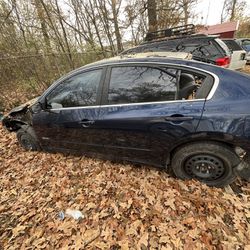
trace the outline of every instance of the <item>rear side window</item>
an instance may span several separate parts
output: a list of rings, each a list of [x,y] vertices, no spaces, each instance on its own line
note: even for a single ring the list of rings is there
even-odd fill
[[[194,47],[192,48],[190,45],[190,49],[193,49],[193,55],[195,58],[196,56],[198,57],[212,59],[220,56],[221,54],[216,45],[214,41],[206,41],[202,44],[197,44],[196,47]]]
[[[138,66],[131,66],[127,67],[115,67],[111,69],[110,83],[108,95],[108,104],[115,104],[138,103],[146,102],[169,101],[176,99],[177,88],[176,83],[176,74],[177,70],[173,69],[169,69],[163,70],[157,68]]]
[[[136,47],[123,52],[122,54],[129,54],[145,52],[168,51],[174,51],[192,53],[194,59],[205,61],[213,61],[217,58],[222,56],[229,51],[227,47],[220,39],[208,38],[204,37],[198,38],[192,37],[194,38],[179,39],[175,39],[166,41],[147,43],[149,44],[143,44]]]
[[[242,43],[242,47],[248,52],[250,51],[250,40],[244,40]]]
[[[232,40],[223,40],[226,45],[227,45],[230,50],[235,51],[241,51],[242,49],[241,47],[236,41]]]

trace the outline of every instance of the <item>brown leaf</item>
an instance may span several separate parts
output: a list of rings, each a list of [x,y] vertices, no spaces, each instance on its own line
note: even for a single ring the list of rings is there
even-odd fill
[[[18,236],[20,234],[25,232],[23,231],[27,228],[26,227],[25,225],[20,225],[16,226],[16,227],[12,229],[12,237],[14,237],[14,238]]]
[[[139,250],[143,249],[141,250],[144,250],[148,249],[148,239],[149,235],[146,231],[142,236],[137,244],[137,249]]]

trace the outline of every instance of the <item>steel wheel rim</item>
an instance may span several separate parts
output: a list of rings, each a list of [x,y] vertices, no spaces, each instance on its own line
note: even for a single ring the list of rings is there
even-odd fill
[[[28,150],[32,150],[33,148],[33,146],[30,140],[26,138],[21,138],[21,142],[24,148]]]
[[[184,169],[187,174],[191,177],[201,180],[211,181],[219,179],[225,174],[226,170],[225,165],[221,159],[215,156],[207,154],[197,154],[199,155],[194,155],[190,157],[185,161],[184,165]]]

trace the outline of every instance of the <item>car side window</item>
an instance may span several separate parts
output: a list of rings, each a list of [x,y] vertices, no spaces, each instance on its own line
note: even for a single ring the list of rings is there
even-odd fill
[[[187,100],[199,99],[203,99],[207,97],[213,86],[214,82],[213,78],[210,76],[201,74],[201,73],[185,70],[181,70],[180,76],[178,84],[179,88],[178,95],[178,99]]]
[[[136,103],[149,102],[168,101],[175,100],[176,96],[177,89],[176,84],[176,74],[177,70],[173,69],[162,69],[143,66],[126,66],[122,67],[113,67],[111,71],[110,82],[108,96],[108,104],[119,104]]]
[[[65,80],[54,89],[52,91],[46,98],[47,102],[47,108],[59,108],[70,107],[87,106],[96,105],[97,93],[102,73],[102,69],[97,69],[99,70],[94,70],[86,72],[81,73],[71,77]]]
[[[245,40],[242,42],[242,46],[247,52],[250,51],[250,40]]]

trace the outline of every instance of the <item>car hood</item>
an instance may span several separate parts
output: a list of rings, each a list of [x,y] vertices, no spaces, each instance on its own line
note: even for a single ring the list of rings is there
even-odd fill
[[[19,106],[12,109],[8,114],[8,115],[12,115],[16,113],[18,113],[26,109],[36,103],[39,97],[35,97],[37,98],[34,98],[23,104]]]

